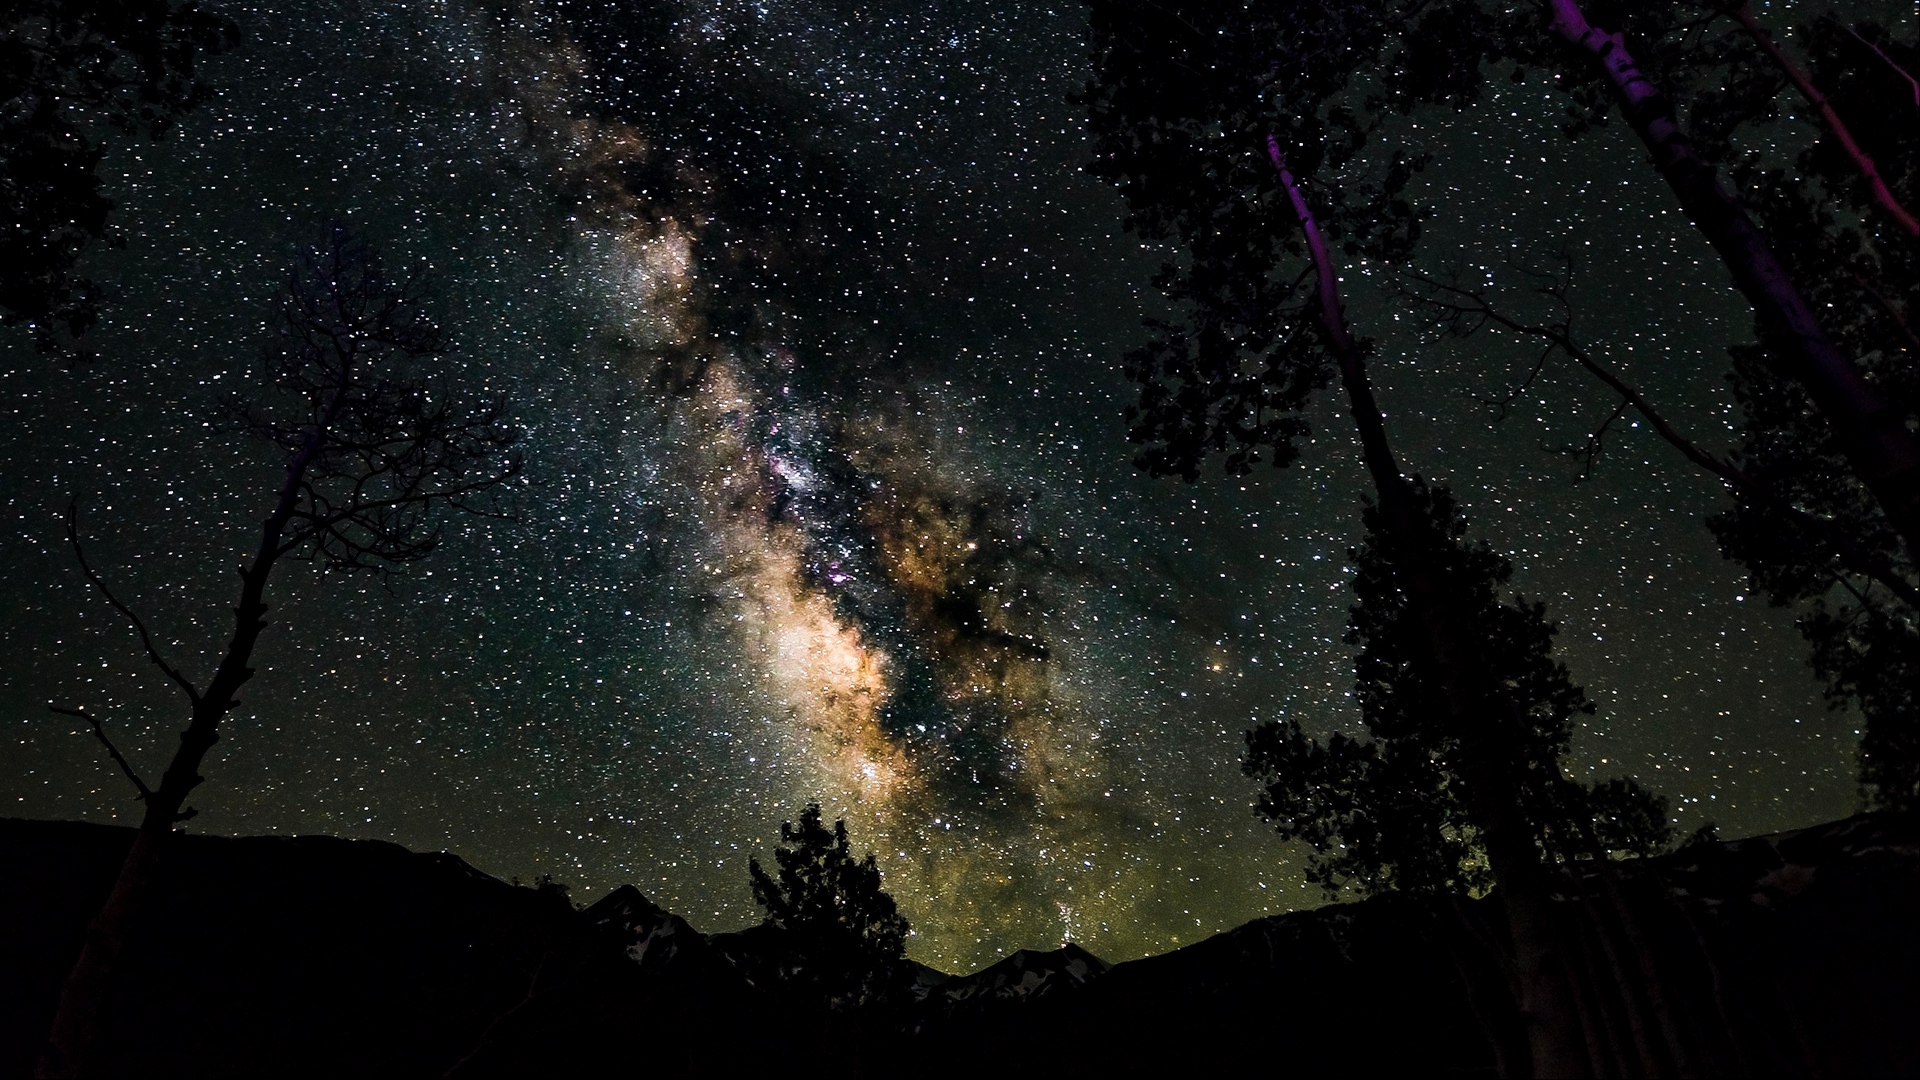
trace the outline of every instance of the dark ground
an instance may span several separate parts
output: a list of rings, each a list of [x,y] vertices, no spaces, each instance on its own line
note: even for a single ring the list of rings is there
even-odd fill
[[[770,983],[753,957],[771,946],[764,933],[702,935],[627,888],[583,910],[557,892],[501,883],[447,854],[416,854],[390,844],[319,837],[230,839],[189,835],[177,846],[165,902],[130,946],[128,975],[112,1000],[105,1073],[140,1077],[682,1075],[765,1068],[772,1075],[975,1075],[1006,1070],[1125,1075],[1258,1069],[1283,1075],[1491,1075],[1499,1052],[1521,1052],[1499,969],[1489,962],[1493,903],[1390,897],[1259,920],[1177,952],[1107,967],[1073,949],[1023,955],[955,981],[918,968],[919,985],[866,1012],[827,1016]],[[1621,993],[1587,1004],[1591,1020],[1625,1046],[1655,1038],[1644,965],[1659,973],[1692,1070],[1710,1075],[1915,1075],[1920,1047],[1920,822],[1871,814],[1781,836],[1714,844],[1579,880],[1578,962]],[[66,967],[131,838],[131,830],[77,823],[0,820],[0,1078],[27,1075]]]

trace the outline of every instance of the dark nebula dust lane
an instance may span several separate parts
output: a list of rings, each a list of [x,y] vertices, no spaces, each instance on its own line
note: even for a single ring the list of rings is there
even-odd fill
[[[62,550],[59,510],[79,498],[93,556],[187,670],[208,666],[221,645],[230,564],[267,496],[272,462],[203,422],[220,395],[247,379],[287,259],[320,221],[348,220],[399,259],[429,264],[463,379],[512,392],[529,432],[515,520],[468,522],[433,559],[387,583],[286,572],[256,680],[209,770],[195,827],[222,832],[329,832],[453,850],[498,876],[554,874],[583,899],[627,880],[708,930],[754,918],[745,867],[810,800],[844,818],[915,926],[910,955],[955,970],[1070,938],[1113,960],[1171,948],[1261,914],[1316,903],[1292,854],[1259,825],[1238,761],[1245,727],[1284,713],[1319,731],[1355,724],[1343,626],[1360,479],[1333,403],[1297,467],[1190,486],[1147,481],[1130,468],[1119,361],[1157,302],[1147,285],[1161,257],[1120,232],[1118,200],[1080,170],[1089,155],[1069,93],[1084,81],[1081,5],[660,0],[593,3],[340,0],[234,11],[248,43],[207,67],[221,93],[165,143],[115,146],[102,166],[129,243],[88,263],[115,290],[93,369],[57,371],[10,332],[5,347],[4,598],[5,813],[129,821],[135,807],[84,735],[45,705],[85,703],[112,722],[136,761],[158,762],[182,711]],[[1473,404],[1510,361],[1427,342],[1356,269],[1354,318],[1374,321],[1381,395],[1411,460],[1452,483],[1484,536],[1514,555],[1517,584],[1562,620],[1561,650],[1602,706],[1576,741],[1576,767],[1631,772],[1675,800],[1681,822],[1764,830],[1836,816],[1852,808],[1852,721],[1821,706],[1787,617],[1753,602],[1699,523],[1717,507],[1712,490],[1633,431],[1588,483],[1539,448],[1587,424],[1581,387],[1547,380],[1530,414],[1495,428]],[[1447,153],[1423,178],[1437,257],[1490,268],[1539,233],[1589,243],[1595,302],[1608,311],[1675,310],[1666,323],[1617,317],[1592,331],[1630,364],[1644,354],[1695,417],[1726,423],[1716,350],[1745,324],[1696,243],[1648,185],[1595,181],[1634,164],[1618,136],[1549,148],[1535,127],[1431,132]],[[1502,89],[1501,112],[1557,109],[1547,90]]]

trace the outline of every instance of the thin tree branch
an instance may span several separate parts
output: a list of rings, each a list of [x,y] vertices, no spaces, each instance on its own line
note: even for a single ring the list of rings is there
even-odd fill
[[[1920,353],[1920,338],[1895,302],[1871,283],[1867,278],[1857,272],[1853,272],[1851,276],[1858,286],[1878,304],[1886,315],[1894,322],[1901,334],[1916,351]]]
[[[138,615],[116,597],[87,561],[78,538],[77,525],[77,499],[70,501],[67,517],[67,539],[85,576],[102,594],[111,606],[127,618],[137,631],[147,656],[161,670],[182,688],[192,702],[198,703],[201,694],[184,675],[164,659],[155,646],[147,629]]]
[[[152,797],[151,790],[107,736],[100,722],[83,708],[71,709],[50,705],[50,711],[60,714],[77,717],[84,720],[90,725],[98,740],[105,748],[113,760],[137,789],[143,802]]]
[[[1901,78],[1913,88],[1913,105],[1920,110],[1920,80],[1908,72],[1891,58],[1877,45],[1860,34],[1851,26],[1839,20],[1830,13],[1821,16],[1833,22],[1871,51]]]
[[[1757,492],[1762,489],[1760,483],[1732,465],[1702,449],[1665,419],[1644,395],[1591,355],[1573,339],[1566,323],[1554,325],[1534,325],[1521,322],[1492,305],[1481,292],[1443,283],[1416,273],[1412,277],[1428,288],[1454,298],[1450,301],[1427,296],[1417,298],[1428,305],[1447,310],[1464,310],[1482,321],[1497,324],[1519,334],[1544,340],[1570,358],[1618,394],[1654,426],[1655,430],[1694,464],[1732,484]],[[1557,297],[1561,295],[1550,288],[1543,290]]]
[[[1843,577],[1836,575],[1835,581],[1852,595],[1859,606],[1849,623],[1855,622],[1872,610],[1872,604],[1865,592]]]
[[[1517,382],[1510,384],[1505,395],[1499,398],[1480,398],[1481,402],[1492,410],[1495,423],[1503,422],[1511,412],[1514,403],[1531,390],[1555,350],[1555,346],[1550,343],[1543,347],[1526,375]],[[1469,328],[1466,333],[1472,332]]]
[[[1588,436],[1583,446],[1576,448],[1571,446],[1554,449],[1543,445],[1543,449],[1573,457],[1582,463],[1580,478],[1584,480],[1590,477],[1596,461],[1604,449],[1604,441],[1611,428],[1632,404],[1627,398],[1622,397],[1610,413]]]
[[[1875,201],[1894,221],[1901,230],[1911,237],[1920,237],[1920,222],[1895,196],[1882,177],[1875,161],[1860,146],[1823,92],[1815,85],[1810,76],[1785,54],[1767,29],[1759,24],[1746,0],[1738,0],[1725,8],[1726,12],[1773,61],[1776,66],[1819,113],[1827,128],[1867,182]]]
[[[1920,590],[1888,562],[1862,547],[1838,524],[1790,503],[1744,470],[1700,447],[1672,424],[1643,393],[1589,353],[1572,338],[1568,322],[1547,326],[1524,323],[1499,310],[1481,292],[1443,283],[1414,272],[1409,275],[1431,291],[1428,295],[1410,294],[1415,300],[1449,313],[1469,316],[1479,324],[1494,323],[1522,335],[1546,340],[1630,403],[1660,436],[1696,466],[1712,474],[1737,493],[1787,514],[1816,532],[1837,551],[1844,563],[1897,595],[1916,611],[1920,611]],[[1553,286],[1541,290],[1564,301],[1564,295]]]

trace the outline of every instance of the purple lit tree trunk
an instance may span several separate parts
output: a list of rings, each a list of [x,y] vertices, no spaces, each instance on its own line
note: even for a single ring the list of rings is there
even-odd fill
[[[1591,56],[1604,71],[1630,125],[1640,137],[1688,215],[1723,260],[1738,288],[1754,308],[1764,341],[1785,376],[1801,385],[1828,421],[1851,466],[1869,488],[1910,551],[1920,552],[1920,445],[1907,427],[1904,414],[1875,390],[1834,343],[1754,222],[1721,186],[1712,166],[1701,159],[1677,124],[1669,101],[1638,67],[1619,34],[1603,32],[1587,22],[1576,0],[1548,0],[1554,34]]]
[[[1589,1075],[1590,1064],[1573,1000],[1551,880],[1531,830],[1511,795],[1518,787],[1510,761],[1528,726],[1510,695],[1501,688],[1478,644],[1483,638],[1465,607],[1441,579],[1416,520],[1416,495],[1396,463],[1381,413],[1371,389],[1361,349],[1348,326],[1331,257],[1317,223],[1285,161],[1276,137],[1268,136],[1268,153],[1303,232],[1315,273],[1320,323],[1333,350],[1389,537],[1407,570],[1398,582],[1436,660],[1459,742],[1463,798],[1478,825],[1508,922],[1535,1077],[1576,1077]]]
[[[1743,1],[1727,8],[1727,12],[1762,49],[1809,103],[1815,107],[1828,130],[1868,184],[1875,201],[1908,237],[1920,238],[1920,223],[1887,186],[1875,162],[1855,140],[1850,130],[1809,75],[1788,57],[1765,27],[1759,24],[1748,2]]]

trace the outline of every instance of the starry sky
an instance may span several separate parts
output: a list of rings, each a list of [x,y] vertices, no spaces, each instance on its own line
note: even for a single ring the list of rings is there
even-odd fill
[[[77,498],[89,557],[183,669],[207,677],[230,630],[233,575],[273,494],[274,458],[217,423],[217,402],[253,377],[275,294],[298,246],[338,219],[382,245],[391,265],[431,268],[435,313],[461,347],[448,378],[511,393],[527,434],[514,520],[465,522],[435,557],[384,580],[282,566],[257,669],[194,798],[201,832],[329,833],[453,851],[498,877],[554,875],[584,901],[628,881],[709,931],[754,922],[746,866],[810,800],[846,822],[915,926],[909,955],[952,971],[1071,939],[1114,961],[1166,950],[1259,916],[1322,902],[1292,852],[1259,823],[1238,764],[1242,730],[1284,715],[1319,733],[1358,726],[1343,626],[1362,475],[1337,399],[1321,400],[1300,463],[1242,478],[1152,481],[1131,469],[1119,359],[1160,302],[1147,283],[1162,256],[1120,232],[1118,199],[1080,169],[1090,155],[1070,93],[1086,79],[1079,4],[718,0],[491,3],[480,0],[340,0],[281,9],[226,7],[248,40],[205,68],[220,93],[164,143],[115,142],[102,167],[127,246],[91,252],[84,269],[110,287],[93,366],[63,371],[11,330],[1,337],[0,813],[134,823],[139,805],[79,723],[46,708],[86,704],[148,773],[159,773],[186,712],[119,617],[90,592],[63,540],[65,505]],[[1550,368],[1502,423],[1483,407],[1533,355],[1513,342],[1436,340],[1376,267],[1347,273],[1354,323],[1379,341],[1373,376],[1407,466],[1452,484],[1480,535],[1513,557],[1517,590],[1549,603],[1564,659],[1600,707],[1577,734],[1568,767],[1583,776],[1629,773],[1670,798],[1683,828],[1711,818],[1729,835],[1811,824],[1855,810],[1853,716],[1824,707],[1787,613],[1753,597],[1702,526],[1724,498],[1645,430],[1617,429],[1592,476],[1550,448],[1579,443],[1613,405],[1574,370]],[[1538,81],[1505,85],[1471,114],[1411,118],[1393,138],[1437,153],[1415,193],[1433,212],[1419,264],[1530,300],[1512,268],[1572,250],[1582,335],[1707,445],[1730,441],[1723,345],[1748,333],[1745,309],[1620,126],[1569,144],[1549,120],[1560,102]],[[1770,138],[1803,138],[1790,113]]]

